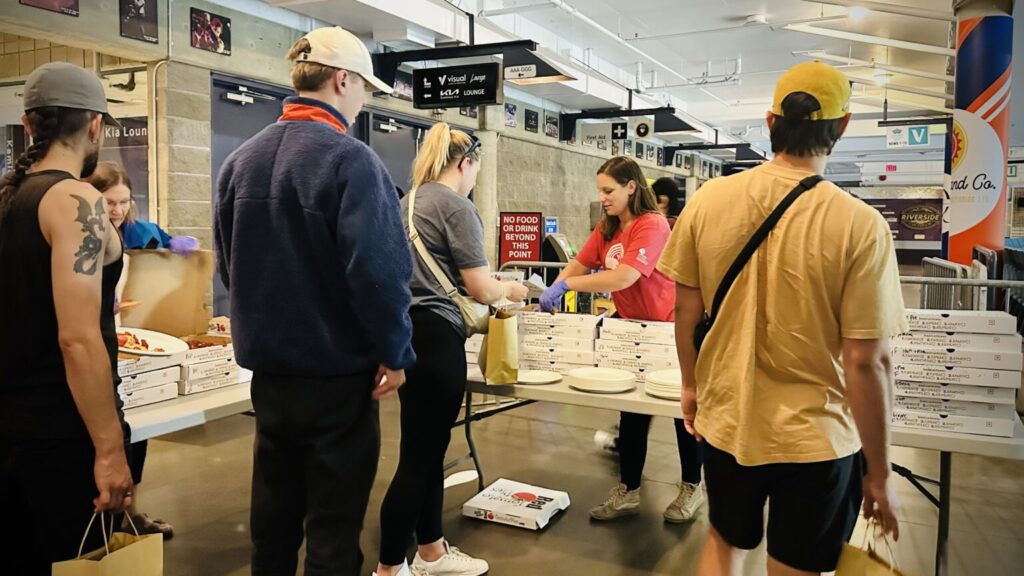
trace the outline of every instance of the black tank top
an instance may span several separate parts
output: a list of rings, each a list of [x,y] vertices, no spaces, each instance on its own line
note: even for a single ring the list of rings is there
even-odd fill
[[[69,173],[51,170],[28,174],[15,193],[8,212],[0,226],[0,435],[8,435],[12,440],[58,438],[88,434],[67,384],[63,356],[59,345],[57,320],[52,289],[51,247],[44,236],[39,223],[39,206],[45,195],[55,184],[74,177]],[[119,416],[123,421],[122,403],[115,389],[121,380],[117,377],[117,342],[114,312],[115,288],[123,268],[123,256],[103,267],[101,308],[99,322],[113,376],[112,383]]]

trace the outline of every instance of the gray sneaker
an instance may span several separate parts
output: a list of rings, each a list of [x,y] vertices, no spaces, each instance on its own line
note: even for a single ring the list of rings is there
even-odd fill
[[[706,498],[701,484],[678,483],[679,493],[677,497],[666,509],[664,513],[664,517],[667,522],[674,523],[681,523],[693,520],[697,513],[705,502]]]
[[[601,521],[610,520],[621,517],[639,513],[640,497],[639,489],[631,491],[628,490],[624,484],[619,484],[610,491],[608,499],[602,504],[594,508],[589,512],[592,519]]]

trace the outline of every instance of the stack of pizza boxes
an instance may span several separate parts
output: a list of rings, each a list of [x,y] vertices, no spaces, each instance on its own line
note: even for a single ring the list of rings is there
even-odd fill
[[[118,356],[117,370],[121,381],[117,389],[125,410],[176,398],[178,394],[178,383],[181,372],[181,366],[185,360],[185,352],[166,356],[145,356],[123,353]]]
[[[239,384],[239,368],[235,360],[232,339],[228,336],[210,334],[184,338],[191,348],[185,353],[179,375],[178,390],[181,395],[187,395]]]
[[[519,315],[518,329],[519,335],[519,352],[520,368],[526,370],[544,370],[565,374],[574,369],[584,367],[592,367],[596,364],[595,347],[598,325],[602,320],[602,316],[566,313],[552,314],[537,312],[524,312]]]
[[[1021,384],[1021,372],[1024,365],[1021,336],[1017,332],[1016,318],[1004,312],[986,311],[908,310],[907,316],[911,331],[893,339],[892,348],[896,379],[893,407],[893,426],[899,427],[1004,437],[1013,437],[1019,419],[1015,410],[1015,395]]]
[[[679,367],[675,341],[674,326],[673,322],[654,322],[608,318],[604,321],[601,328],[600,337],[596,342],[596,359],[598,367],[621,369],[635,374],[638,382],[643,382],[646,374]]]

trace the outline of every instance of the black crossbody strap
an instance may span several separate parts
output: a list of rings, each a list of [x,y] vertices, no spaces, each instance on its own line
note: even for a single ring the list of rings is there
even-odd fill
[[[771,232],[788,208],[805,192],[815,187],[823,178],[817,174],[803,179],[777,206],[755,232],[746,244],[728,270],[718,288],[715,295],[708,323],[709,327],[714,321],[732,285],[755,252]]]

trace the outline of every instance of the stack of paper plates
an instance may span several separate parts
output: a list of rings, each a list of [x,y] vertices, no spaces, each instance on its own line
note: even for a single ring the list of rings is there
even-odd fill
[[[636,376],[632,373],[622,370],[607,368],[585,367],[572,370],[566,375],[566,381],[572,388],[586,392],[611,394],[628,392],[635,389]]]
[[[540,385],[556,383],[562,381],[562,376],[555,372],[539,370],[520,370],[518,373],[518,384]]]
[[[650,373],[646,376],[645,391],[648,395],[658,398],[672,400],[679,400],[681,396],[681,386],[682,378],[680,369],[669,369]]]

